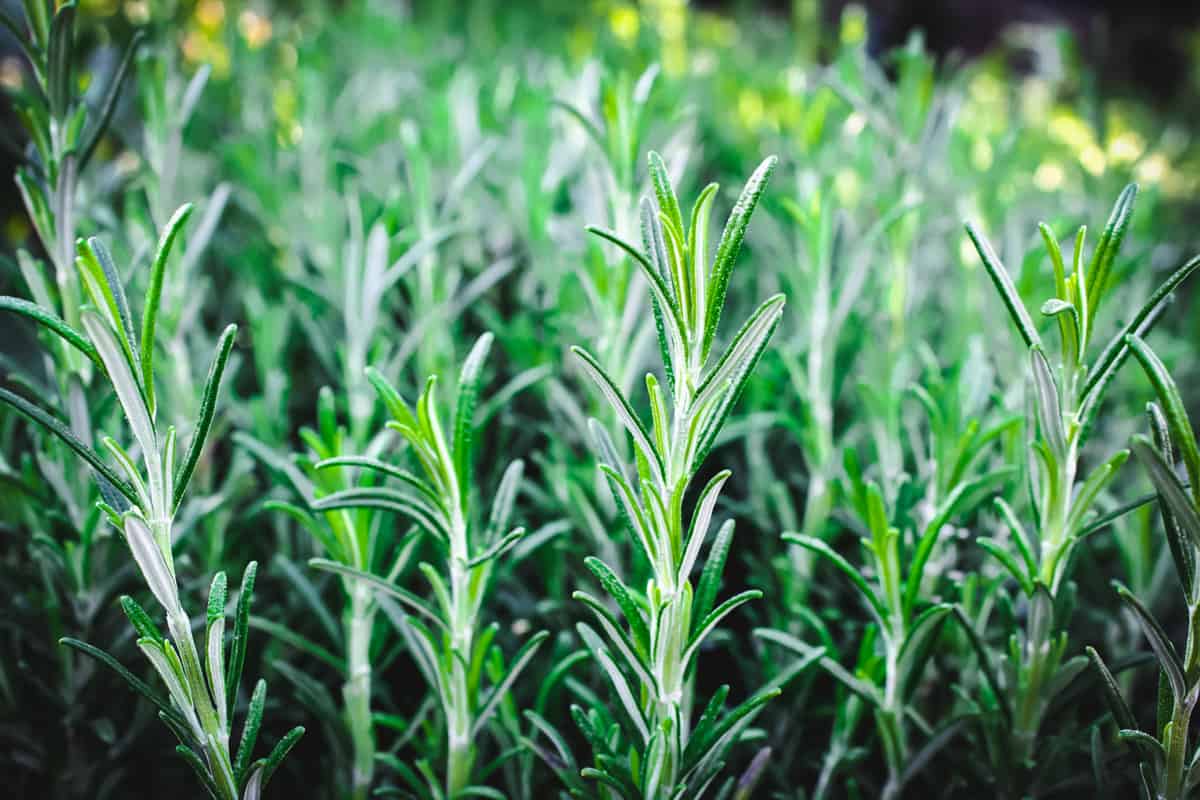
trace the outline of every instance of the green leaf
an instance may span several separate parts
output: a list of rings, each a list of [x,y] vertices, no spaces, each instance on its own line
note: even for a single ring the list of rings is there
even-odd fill
[[[445,630],[445,623],[422,598],[380,576],[340,563],[325,559],[315,558],[308,561],[309,566],[315,569],[327,571],[366,583],[372,589],[394,597]]]
[[[1086,646],[1085,650],[1091,662],[1101,681],[1107,703],[1119,728],[1124,729],[1136,728],[1137,723],[1132,711],[1127,704],[1121,692],[1120,686],[1097,651],[1092,646]]]
[[[459,484],[463,489],[461,493],[464,511],[469,500],[469,493],[466,489],[470,484],[471,456],[474,417],[483,363],[486,359],[493,340],[492,334],[486,333],[479,337],[464,361],[461,370],[455,407],[452,450],[454,462]]]
[[[718,327],[733,266],[740,251],[741,245],[751,217],[778,161],[775,156],[770,156],[762,162],[748,180],[727,221],[717,248],[709,279],[705,325],[701,353],[701,361],[707,358]]]
[[[1125,587],[1118,582],[1114,582],[1119,597],[1133,612],[1140,625],[1166,676],[1176,702],[1182,702],[1185,696],[1187,684],[1184,675],[1183,668],[1175,649],[1165,631],[1145,606]]]
[[[419,425],[412,411],[405,402],[400,394],[382,374],[373,367],[366,367],[366,376],[376,390],[392,417],[403,426],[415,431],[419,429]]]
[[[239,785],[244,783],[250,765],[253,752],[261,726],[266,701],[267,687],[265,680],[259,679],[252,694],[243,726],[240,742],[238,746],[234,767],[236,779]]]
[[[648,169],[653,185],[659,208],[670,224],[674,226],[681,236],[684,231],[681,209],[677,199],[666,167],[660,155],[654,151],[650,151],[648,155]]]
[[[212,800],[222,800],[207,765],[196,752],[186,745],[181,744],[176,746],[175,751],[191,768]]]
[[[110,253],[101,240],[96,237],[90,237],[86,243],[80,242],[78,248],[80,255],[100,282],[99,297],[92,297],[98,307],[106,309],[109,320],[132,369],[138,362],[132,315],[119,271]]]
[[[1144,337],[1150,332],[1161,315],[1161,311],[1177,287],[1200,266],[1200,256],[1196,256],[1177,269],[1161,284],[1141,308],[1109,343],[1096,361],[1095,366],[1089,370],[1081,397],[1081,417],[1086,425],[1099,407],[1105,388],[1129,354],[1128,337],[1132,335]]]
[[[980,257],[1027,347],[1041,346],[1041,341],[1036,328],[1008,273],[989,243],[972,223],[968,222],[965,226],[966,231]]]
[[[440,540],[447,540],[449,535],[447,522],[443,513],[438,509],[433,508],[422,499],[388,487],[358,487],[334,492],[311,501],[311,508],[316,511],[330,511],[348,508],[376,508],[398,512],[410,518]]]
[[[115,110],[118,98],[127,77],[137,51],[145,37],[144,31],[139,30],[134,32],[117,69],[109,83],[96,120],[90,127],[79,147],[80,156],[78,169],[82,171],[89,162],[94,152],[110,123]]]
[[[137,494],[131,486],[106,465],[97,453],[77,438],[66,425],[42,409],[10,391],[0,388],[0,401],[7,403],[20,413],[42,426],[61,440],[87,463],[102,479],[106,481],[131,503],[136,505],[138,501]]]
[[[95,348],[83,334],[70,327],[66,322],[51,312],[31,302],[16,297],[0,296],[0,310],[13,312],[26,317],[54,333],[91,360],[101,372],[105,372],[105,367]]]
[[[155,410],[155,400],[153,374],[153,362],[155,347],[155,332],[165,268],[175,239],[193,210],[191,204],[185,204],[178,209],[168,222],[161,235],[151,266],[151,274],[144,303],[139,351],[141,360],[142,382],[147,399],[147,403],[152,417]]]
[[[302,726],[296,726],[281,738],[266,759],[262,759],[263,773],[262,783],[263,789],[285,757],[304,734],[306,729]]]
[[[613,599],[621,610],[634,636],[634,640],[642,653],[649,653],[649,631],[641,607],[618,576],[599,558],[590,556],[585,559],[585,565],[600,581],[605,590]]]
[[[710,549],[694,596],[693,607],[693,619],[704,619],[713,607],[720,585],[725,564],[729,553],[735,526],[734,520],[730,519],[721,526]]]
[[[946,602],[926,609],[912,624],[902,644],[897,665],[899,685],[901,686],[901,696],[906,702],[916,687],[933,648],[942,625],[954,607]]]
[[[1135,335],[1127,338],[1127,344],[1140,362],[1158,396],[1160,406],[1166,418],[1172,441],[1179,449],[1186,469],[1195,505],[1200,507],[1200,451],[1197,447],[1196,437],[1189,420],[1185,405],[1175,383],[1163,363],[1142,339]]]
[[[572,350],[584,367],[587,374],[599,388],[623,425],[633,438],[643,457],[652,462],[656,470],[655,475],[659,485],[663,483],[663,465],[659,455],[651,443],[650,437],[642,423],[612,380],[592,355],[580,347],[574,346]]]
[[[1161,455],[1149,440],[1142,435],[1136,435],[1133,440],[1131,446],[1138,460],[1147,472],[1165,507],[1173,517],[1175,522],[1189,538],[1193,546],[1200,547],[1200,513],[1191,501],[1171,466],[1164,461]]]
[[[998,542],[988,537],[981,537],[976,540],[977,544],[994,557],[1017,582],[1026,596],[1032,596],[1034,591],[1034,578],[1036,568],[1032,568],[1027,572],[1023,570],[1014,557]]]
[[[163,634],[147,613],[134,599],[127,595],[120,596],[120,602],[125,613],[134,627],[139,637],[152,639],[160,643],[166,640]]]
[[[692,658],[702,642],[716,627],[721,620],[739,606],[743,604],[762,597],[762,592],[758,590],[746,590],[724,601],[716,608],[705,616],[701,622],[694,626],[694,630],[687,648],[684,652],[682,660],[685,668],[690,664]]]
[[[224,330],[218,342],[216,354],[207,376],[201,402],[200,413],[185,456],[175,477],[172,509],[178,509],[201,455],[215,415],[216,403],[222,377],[237,334],[237,326],[231,323]]]
[[[1040,347],[1034,345],[1031,349],[1031,365],[1038,415],[1039,429],[1050,451],[1061,464],[1067,457],[1066,430],[1064,430],[1062,410],[1057,386],[1048,363]]]
[[[251,615],[248,621],[250,627],[261,631],[273,637],[283,643],[308,654],[331,667],[341,675],[346,675],[346,665],[344,660],[336,654],[306,637],[297,633],[287,626],[266,618]]]
[[[865,577],[844,558],[824,542],[810,535],[797,533],[784,533],[783,537],[785,541],[796,544],[822,556],[828,560],[848,577],[866,601],[881,628],[887,630],[886,620],[890,617],[882,601],[873,591]]]
[[[71,64],[74,43],[73,34],[76,7],[73,1],[60,5],[51,22],[47,50],[47,92],[51,114],[57,120],[64,120],[69,112],[72,85]]]
[[[504,677],[493,688],[487,700],[479,710],[471,731],[471,736],[473,740],[484,727],[491,716],[518,676],[531,660],[540,646],[550,635],[548,631],[540,631],[529,638],[514,657]]]
[[[162,698],[147,684],[135,676],[112,656],[106,652],[83,641],[69,637],[64,637],[59,640],[60,644],[77,650],[91,657],[110,669],[125,681],[136,692],[144,697],[152,703],[165,715],[181,727],[185,726],[183,718],[171,705],[168,701]]]
[[[1088,298],[1087,321],[1087,329],[1092,331],[1094,318],[1103,296],[1107,292],[1112,267],[1130,221],[1138,189],[1137,185],[1131,183],[1122,191],[1115,204],[1088,267],[1086,277],[1086,293]]]
[[[1171,511],[1165,498],[1156,493],[1171,555],[1184,593],[1190,598],[1194,584],[1195,570],[1195,548]],[[1149,420],[1155,448],[1161,456],[1164,463],[1169,466],[1175,462],[1168,423],[1158,403],[1150,402],[1147,406],[1147,415]]]
[[[245,659],[250,613],[257,570],[257,561],[250,561],[244,571],[234,616],[234,623],[226,668],[226,685],[228,689],[228,703],[227,718],[232,718],[239,689]]]

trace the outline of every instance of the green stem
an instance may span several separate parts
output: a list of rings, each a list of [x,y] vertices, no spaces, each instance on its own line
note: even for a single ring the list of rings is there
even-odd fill
[[[343,698],[353,751],[351,783],[351,797],[355,800],[364,800],[369,794],[373,778],[375,754],[371,709],[371,681],[370,642],[374,616],[369,587],[361,582],[355,582],[351,597],[350,614],[346,624],[348,678],[343,686]]]
[[[1177,698],[1173,710],[1166,745],[1165,777],[1163,799],[1168,800],[1184,800],[1186,785],[1188,732],[1193,705],[1187,702],[1185,698]]]

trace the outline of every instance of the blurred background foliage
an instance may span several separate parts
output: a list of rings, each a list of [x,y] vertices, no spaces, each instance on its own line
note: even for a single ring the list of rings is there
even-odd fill
[[[482,330],[496,334],[490,386],[506,391],[482,402],[481,486],[494,486],[512,454],[528,461],[518,517],[546,543],[496,579],[492,617],[505,622],[502,639],[550,629],[556,660],[578,649],[570,591],[584,581],[583,555],[601,554],[634,584],[639,566],[593,471],[583,419],[604,414],[564,355],[569,344],[586,343],[627,388],[636,384],[654,346],[646,299],[628,264],[582,234],[585,223],[633,231],[647,148],[662,151],[685,198],[720,178],[721,206],[760,159],[778,153],[783,162],[754,222],[729,297],[739,319],[771,291],[786,292],[789,309],[714,461],[734,469],[725,510],[740,519],[729,583],[768,592],[727,630],[699,675],[706,692],[733,674],[743,694],[767,681],[785,657],[750,635],[757,626],[828,637],[846,664],[863,636],[864,614],[832,572],[778,539],[784,529],[835,539],[856,527],[842,490],[845,449],[853,448],[899,516],[922,517],[944,492],[931,453],[943,444],[907,390],[922,385],[945,413],[945,436],[1022,411],[1027,361],[959,223],[971,218],[989,234],[1026,297],[1044,298],[1051,277],[1036,230],[1041,219],[1063,233],[1085,221],[1097,230],[1124,184],[1137,180],[1142,190],[1119,270],[1127,300],[1108,311],[1119,320],[1200,243],[1200,13],[1172,3],[879,3],[490,0],[467,2],[81,0],[77,76],[81,92],[109,77],[135,30],[148,34],[113,125],[79,190],[79,233],[102,236],[138,284],[158,228],[182,201],[198,204],[187,254],[167,285],[168,349],[179,381],[164,390],[184,405],[224,322],[242,325],[219,425],[287,454],[312,446],[299,431],[320,426],[321,387],[333,387],[333,413],[359,443],[382,417],[360,368],[383,363],[410,398],[427,373],[450,373]],[[15,797],[140,797],[189,785],[144,704],[135,704],[116,680],[55,647],[64,633],[134,651],[114,606],[133,578],[113,534],[98,534],[95,583],[66,574],[54,542],[72,542],[72,523],[54,511],[56,490],[39,482],[38,437],[7,409],[0,417],[0,589],[7,599],[0,627],[0,771]],[[278,796],[342,797],[348,743],[338,716],[336,669],[313,648],[341,609],[336,581],[303,569],[315,546],[292,519],[263,505],[291,497],[259,458],[226,434],[202,464],[202,496],[187,508],[180,563],[238,571],[252,557],[263,565],[256,608],[262,620],[247,672],[272,676],[274,727],[303,722],[310,730],[273,784]],[[759,718],[762,736],[779,754],[763,768],[758,797],[797,797],[832,779],[829,797],[875,796],[883,757],[828,675],[811,674]],[[1143,646],[1106,585],[1113,576],[1154,597],[1166,564],[1142,509],[1084,547],[1072,639],[1130,654]],[[376,683],[379,749],[406,760],[431,751],[423,686],[390,635],[378,630],[382,669]],[[1003,580],[969,540],[999,524],[987,509],[964,516],[936,558],[930,592],[969,605]],[[1059,762],[1037,793],[1065,797],[1098,774],[1088,739],[1104,707],[1091,697],[1052,710]],[[914,779],[914,796],[951,796],[985,784],[986,743],[966,732]],[[1193,290],[1185,289],[1163,323],[1159,349],[1189,398],[1198,374]],[[0,193],[0,291],[25,296],[16,247],[40,251],[16,191]],[[388,296],[350,299],[368,235],[380,225],[390,261],[420,248]],[[8,374],[47,374],[29,326],[0,318],[0,364]],[[1121,443],[1141,424],[1142,386],[1122,378],[1098,439]],[[944,658],[920,696],[930,714],[950,714],[971,684]],[[510,796],[550,796],[555,778],[528,756],[491,781]],[[17,93],[31,79],[13,41],[0,38],[0,84]],[[7,175],[26,152],[10,106],[0,110]],[[539,685],[534,680],[500,721],[515,743]],[[1002,435],[980,464],[1025,462],[1020,435]],[[547,692],[579,700],[600,683],[581,670]],[[641,113],[627,114],[640,75],[661,69]],[[1128,501],[1146,489],[1132,471],[1115,499]],[[1152,703],[1151,675],[1128,686]],[[1105,788],[1121,797],[1133,786],[1116,777]],[[565,702],[545,712],[567,729]],[[131,768],[162,752],[161,770]]]

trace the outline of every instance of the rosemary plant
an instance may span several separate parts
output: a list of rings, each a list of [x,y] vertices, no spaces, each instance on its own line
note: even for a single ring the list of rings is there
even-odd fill
[[[9,390],[0,390],[0,399],[56,435],[93,469],[103,497],[99,504],[111,523],[123,533],[144,581],[166,614],[168,634],[164,636],[149,614],[132,597],[122,597],[122,606],[139,636],[137,643],[167,687],[170,700],[166,702],[107,653],[75,638],[63,638],[62,644],[79,649],[107,665],[160,708],[160,717],[180,740],[176,751],[191,765],[208,793],[218,800],[259,797],[269,778],[305,729],[297,727],[282,738],[267,758],[251,761],[265,704],[266,684],[261,680],[255,689],[239,746],[231,749],[232,723],[245,655],[247,626],[256,568],[251,561],[243,578],[228,655],[225,635],[227,580],[223,571],[214,575],[208,600],[206,642],[203,660],[193,637],[190,617],[184,609],[175,570],[173,523],[211,428],[220,383],[237,330],[230,324],[220,339],[188,450],[177,465],[175,427],[162,430],[156,423],[158,405],[154,389],[155,331],[164,273],[172,245],[190,210],[185,206],[176,213],[160,238],[144,303],[140,336],[135,335],[134,321],[118,271],[106,248],[95,238],[79,243],[76,264],[91,305],[80,312],[86,337],[48,310],[8,298],[7,306],[38,322],[90,360],[109,381],[138,447],[144,470],[112,437],[103,437],[103,445],[119,469],[110,468],[101,455],[46,410]]]
[[[821,657],[821,665],[872,709],[889,776],[879,795],[885,798],[898,797],[914,773],[912,765],[925,763],[936,751],[946,745],[963,722],[952,717],[938,730],[923,730],[927,741],[919,750],[913,746],[912,720],[922,718],[915,708],[914,697],[943,624],[954,617],[955,606],[947,602],[930,602],[927,598],[928,570],[939,541],[955,517],[968,511],[1014,471],[1006,466],[972,476],[965,471],[1007,422],[985,432],[978,432],[978,425],[967,427],[972,433],[961,438],[951,472],[952,480],[944,497],[916,530],[903,531],[891,522],[879,484],[865,481],[852,450],[847,452],[846,464],[848,501],[865,533],[861,542],[871,568],[858,569],[823,540],[807,534],[785,533],[783,538],[825,558],[851,581],[871,612],[873,625],[868,627],[859,654],[859,665],[853,673],[829,657]],[[785,645],[802,656],[809,656],[814,649],[781,632],[766,630],[758,634]],[[917,393],[936,422],[938,409],[932,397],[922,389]],[[999,688],[990,670],[984,674],[994,692]]]
[[[1114,286],[1114,264],[1132,214],[1137,188],[1131,184],[1121,193],[1089,262],[1084,266],[1085,226],[1078,229],[1069,266],[1065,261],[1055,234],[1045,223],[1039,226],[1053,270],[1055,295],[1041,306],[1042,314],[1055,320],[1060,346],[1058,364],[1052,364],[1037,328],[997,255],[975,227],[968,223],[967,230],[1029,353],[1033,399],[1029,428],[1034,431],[1028,475],[1033,534],[1008,504],[997,498],[996,507],[1011,533],[1011,549],[987,536],[978,541],[1016,582],[1030,606],[1025,629],[1011,638],[1002,673],[1011,713],[1003,714],[1002,740],[993,743],[1007,765],[997,774],[1001,781],[1015,781],[1006,791],[1017,792],[1029,767],[1046,767],[1035,758],[1039,730],[1048,704],[1086,667],[1084,656],[1067,657],[1068,642],[1060,599],[1068,579],[1072,554],[1093,519],[1088,515],[1129,454],[1127,450],[1116,451],[1083,477],[1080,463],[1081,449],[1094,424],[1108,385],[1131,352],[1129,337],[1145,335],[1158,320],[1173,290],[1200,265],[1200,257],[1175,270],[1092,361],[1088,357],[1089,346],[1095,337],[1097,313]],[[1005,700],[998,695],[986,703],[994,709]]]
[[[1087,652],[1102,681],[1118,732],[1137,758],[1143,797],[1165,800],[1180,800],[1190,795],[1200,782],[1200,748],[1189,742],[1191,718],[1200,695],[1200,580],[1195,569],[1200,551],[1200,453],[1177,386],[1156,354],[1135,334],[1125,340],[1145,370],[1158,399],[1146,405],[1152,436],[1136,435],[1131,448],[1156,490],[1167,543],[1183,593],[1187,616],[1186,644],[1181,658],[1164,627],[1144,603],[1127,588],[1117,583],[1118,595],[1138,621],[1161,669],[1157,719],[1151,733],[1141,730],[1135,714],[1122,695],[1120,686],[1099,653],[1089,646]],[[1184,464],[1188,486],[1180,480],[1175,470],[1176,451]]]
[[[474,414],[484,365],[493,337],[487,333],[478,340],[463,363],[448,437],[435,398],[436,377],[430,377],[413,411],[383,375],[372,369],[367,374],[392,417],[386,426],[400,435],[412,450],[425,474],[421,477],[389,463],[365,456],[334,457],[317,463],[318,470],[363,469],[396,479],[404,489],[382,486],[347,489],[318,498],[312,505],[317,510],[376,508],[400,512],[414,522],[420,534],[436,542],[446,566],[441,570],[426,561],[418,565],[433,591],[432,603],[394,584],[398,569],[384,578],[327,559],[313,559],[311,565],[334,572],[371,591],[401,633],[418,668],[442,708],[444,769],[440,778],[426,759],[417,760],[415,770],[396,758],[389,759],[412,792],[437,799],[490,794],[488,789],[473,784],[480,771],[477,761],[481,735],[523,669],[549,634],[543,631],[530,637],[488,688],[484,685],[485,665],[500,655],[494,640],[500,625],[483,623],[483,605],[491,577],[501,557],[520,544],[526,530],[508,527],[522,477],[523,463],[516,459],[506,470],[485,520],[473,491]],[[412,537],[395,562],[406,564],[413,542]]]
[[[605,709],[571,711],[594,750],[595,766],[582,770],[582,775],[599,781],[599,797],[700,798],[718,775],[740,734],[778,689],[770,686],[723,714],[728,685],[718,690],[693,724],[693,683],[699,646],[735,608],[762,595],[758,590],[743,591],[719,604],[715,602],[733,533],[732,520],[720,527],[696,589],[692,590],[692,573],[707,540],[719,493],[731,472],[718,472],[697,495],[690,524],[683,515],[691,484],[778,323],[785,299],[780,294],[765,301],[746,321],[723,354],[710,362],[730,274],[751,216],[777,160],[772,157],[763,162],[748,181],[729,218],[711,266],[708,262],[707,228],[718,187],[711,183],[697,199],[687,228],[663,161],[653,151],[648,159],[658,207],[644,199],[641,209],[643,251],[608,230],[589,229],[628,252],[650,287],[668,393],[651,373],[645,378],[653,419],[649,430],[595,358],[581,348],[574,349],[583,368],[606,398],[633,444],[636,461],[633,473],[624,464],[615,443],[597,422],[592,424],[602,471],[652,573],[644,595],[637,594],[601,560],[591,557],[586,563],[619,608],[623,624],[602,601],[581,590],[573,595],[592,610],[609,643],[587,624],[579,624],[581,638],[610,681],[629,725],[627,745]],[[575,763],[548,722],[530,715],[568,764]],[[575,777],[559,772],[574,792],[584,791]]]

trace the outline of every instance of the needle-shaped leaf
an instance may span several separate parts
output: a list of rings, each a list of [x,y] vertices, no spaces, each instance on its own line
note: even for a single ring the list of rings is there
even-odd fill
[[[951,613],[954,607],[946,602],[931,607],[922,612],[912,624],[902,645],[896,667],[902,697],[907,699],[915,689],[932,651],[942,625]]]
[[[462,365],[459,382],[454,414],[454,424],[452,446],[454,463],[460,487],[469,486],[469,475],[471,467],[471,453],[474,428],[474,416],[483,364],[486,359],[493,340],[492,333],[484,333],[476,342]],[[462,503],[465,509],[468,499],[468,494],[465,490],[462,494]]]
[[[1136,184],[1129,184],[1120,194],[1113,208],[1088,266],[1086,276],[1086,292],[1089,300],[1087,326],[1089,330],[1094,329],[1093,320],[1110,282],[1111,270],[1131,219],[1138,188]]]
[[[1027,347],[1041,346],[1041,342],[1038,332],[1006,269],[1003,265],[987,240],[971,222],[965,224],[966,231],[981,259],[992,281],[1000,295]]]
[[[1130,609],[1139,623],[1166,676],[1176,702],[1183,702],[1187,688],[1182,664],[1167,634],[1158,621],[1137,597],[1123,585],[1116,583],[1116,590],[1120,598]]]
[[[345,564],[325,559],[315,558],[308,561],[309,566],[315,569],[331,572],[364,583],[373,590],[394,597],[409,608],[417,612],[444,630],[445,624],[423,599],[400,586],[378,575],[360,570]]]
[[[635,599],[621,579],[599,558],[590,556],[585,559],[585,565],[600,581],[605,590],[617,604],[630,627],[635,641],[643,653],[649,652],[649,632],[641,606]]]
[[[58,7],[50,24],[47,58],[47,93],[52,116],[58,120],[64,120],[68,113],[71,99],[72,79],[71,72],[74,43],[73,35],[76,7],[72,0]]]
[[[871,587],[866,578],[848,561],[823,541],[807,534],[793,533],[784,533],[783,540],[800,546],[824,557],[845,575],[859,591],[882,627],[886,627],[886,621],[889,617],[887,610],[882,601]]]
[[[65,637],[59,640],[60,644],[82,652],[104,665],[119,676],[137,692],[154,704],[160,711],[182,727],[185,723],[181,715],[173,707],[147,684],[133,674],[108,653],[94,646],[80,640],[69,637]]]
[[[659,455],[651,443],[650,437],[643,425],[615,384],[591,354],[579,347],[571,348],[589,376],[599,388],[623,425],[632,437],[642,456],[653,463],[657,482],[661,485],[663,478],[663,466]]]
[[[83,170],[89,162],[111,121],[121,92],[136,54],[145,36],[143,31],[139,30],[133,34],[117,69],[110,80],[98,114],[85,133],[79,148],[79,170]]]
[[[53,313],[38,305],[20,298],[8,296],[0,296],[0,310],[13,312],[21,315],[44,327],[86,356],[103,372],[105,367],[95,348],[82,333],[72,328],[63,320]]]
[[[101,477],[120,492],[129,503],[136,504],[139,499],[134,489],[104,462],[99,454],[77,438],[65,424],[44,410],[11,391],[0,388],[0,401],[8,404],[20,413],[43,427],[60,439],[69,448],[84,460]]]
[[[1153,350],[1138,336],[1129,336],[1127,344],[1140,362],[1158,397],[1160,407],[1166,419],[1173,444],[1178,448],[1186,469],[1195,504],[1200,506],[1200,451],[1181,396],[1171,375]]]
[[[504,677],[493,688],[487,700],[480,709],[476,717],[471,732],[472,739],[484,728],[492,715],[519,675],[533,658],[539,648],[550,635],[548,631],[540,631],[529,638],[514,657]]]
[[[228,689],[228,717],[232,719],[239,688],[245,659],[250,613],[257,570],[257,561],[250,561],[244,571],[234,616],[234,622],[227,663],[226,685]]]
[[[199,461],[214,418],[221,380],[237,334],[237,326],[231,323],[224,330],[217,344],[217,351],[207,376],[201,400],[200,413],[185,456],[175,477],[174,485],[173,508],[177,509],[182,500],[189,482]]]
[[[1193,547],[1200,547],[1200,514],[1177,477],[1171,465],[1167,464],[1150,440],[1142,435],[1136,435],[1133,440],[1131,446],[1136,457],[1148,474],[1159,496],[1179,527],[1189,538]]]
[[[1189,598],[1191,598],[1195,574],[1195,547],[1172,513],[1165,499],[1159,494],[1159,506],[1167,536],[1167,541],[1182,589]],[[1168,421],[1157,403],[1151,402],[1147,404],[1147,416],[1150,424],[1153,444],[1165,463],[1169,465],[1175,461]]]
[[[716,251],[708,283],[707,305],[701,355],[702,361],[706,358],[711,348],[725,303],[726,295],[732,269],[739,253],[751,217],[764,191],[778,160],[775,156],[770,156],[762,162],[748,180],[728,218]]]
[[[1177,269],[1160,285],[1146,302],[1121,330],[1112,338],[1088,373],[1081,396],[1084,422],[1088,421],[1098,407],[1105,388],[1130,353],[1128,337],[1132,335],[1145,337],[1160,317],[1163,309],[1177,287],[1200,266],[1200,256],[1195,256]]]
[[[244,783],[253,755],[253,751],[261,726],[267,692],[267,685],[265,680],[259,679],[251,696],[244,722],[234,764],[234,771],[238,784]]]
[[[1051,370],[1044,354],[1039,347],[1032,347],[1031,352],[1031,368],[1038,416],[1039,428],[1052,454],[1061,462],[1067,457],[1066,433],[1064,429],[1062,411],[1058,389]]]
[[[166,265],[174,242],[192,212],[192,204],[185,204],[178,209],[169,220],[160,237],[151,266],[151,273],[143,308],[142,324],[139,349],[141,362],[142,382],[152,416],[155,409],[155,400],[153,374],[153,368],[155,333]]]

